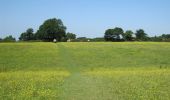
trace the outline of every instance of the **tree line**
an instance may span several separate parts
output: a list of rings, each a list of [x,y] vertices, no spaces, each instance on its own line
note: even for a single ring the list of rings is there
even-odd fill
[[[20,34],[19,41],[42,41],[51,42],[55,39],[58,42],[64,42],[68,41],[77,42],[87,42],[107,41],[117,42],[122,41],[163,41],[170,42],[170,34],[163,34],[159,36],[149,37],[147,33],[142,29],[139,29],[134,32],[130,30],[125,31],[121,28],[120,27],[116,27],[112,29],[107,29],[104,34],[104,37],[95,38],[91,38],[81,37],[76,38],[76,34],[68,32],[69,33],[66,33],[66,29],[68,29],[64,25],[61,19],[52,18],[45,21],[44,22],[39,28],[37,32],[33,32],[35,31],[31,28],[29,28],[24,32]],[[14,42],[17,40],[11,35],[4,38],[5,39],[0,38],[0,42]]]
[[[54,19],[49,19],[44,22],[39,28],[37,32],[35,34],[32,28],[27,29],[26,32],[21,33],[20,37],[19,38],[20,41],[27,41],[38,40],[50,42],[54,40],[55,38],[56,40],[56,41],[60,42],[68,40],[69,38],[74,39],[76,38],[76,35],[72,33],[66,33],[66,25],[65,27],[63,23],[60,19],[52,18]]]
[[[147,33],[142,29],[140,29],[136,30],[135,34],[133,31],[129,30],[128,30],[124,32],[125,31],[121,28],[117,27],[113,29],[109,29],[105,31],[105,33],[104,37],[106,41],[151,41],[162,42],[160,41],[165,42],[170,42],[170,34],[163,34],[159,36],[149,37]]]

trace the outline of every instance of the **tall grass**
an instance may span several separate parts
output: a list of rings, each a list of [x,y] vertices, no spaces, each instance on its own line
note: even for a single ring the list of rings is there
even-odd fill
[[[169,100],[170,98],[170,56],[170,43],[142,42],[123,42],[113,43],[109,42],[91,43],[55,43],[43,43],[1,43],[0,46],[0,99],[3,100],[54,100],[58,99],[59,100]]]

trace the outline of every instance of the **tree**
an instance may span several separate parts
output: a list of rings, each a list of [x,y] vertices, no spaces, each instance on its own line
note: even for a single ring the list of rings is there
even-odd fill
[[[4,39],[0,38],[0,42]]]
[[[169,42],[170,40],[170,34],[162,34],[161,39],[162,37],[162,41],[166,41]]]
[[[155,35],[154,37],[150,37],[150,41],[162,42],[160,41],[162,41],[162,37],[161,36],[157,36]]]
[[[32,28],[29,28],[25,31],[27,32],[25,32],[20,35],[19,40],[26,41],[35,40],[35,34],[32,32],[34,32]]]
[[[121,41],[122,40],[121,36],[122,37],[124,32],[122,28],[119,28],[117,27],[113,29],[109,29],[105,31],[105,33],[104,37],[106,41]]]
[[[126,41],[132,41],[133,39],[133,34],[134,34],[131,30],[127,30],[124,34],[124,36],[123,36]]]
[[[19,38],[19,40],[23,41],[27,41],[27,35],[25,31],[23,34],[22,32]]]
[[[66,34],[66,38],[71,40],[72,39],[76,39],[76,34],[70,33],[69,32]]]
[[[60,19],[52,18],[54,19],[49,19],[44,22],[39,28],[39,29],[36,34],[36,37],[41,40],[48,41],[53,41],[55,38],[57,41],[61,41],[65,39],[66,37],[66,28],[63,24],[63,23]]]
[[[152,41],[163,42],[170,42],[170,34],[163,34],[159,36],[150,37],[151,42]]]
[[[170,38],[170,34],[162,34],[162,38],[166,38],[166,39]]]
[[[8,36],[3,39],[3,42],[15,42],[17,40],[11,35]]]
[[[136,31],[135,36],[136,34],[136,38],[137,40],[146,41],[148,39],[147,35],[143,29],[140,29]]]
[[[33,34],[34,30],[32,28],[28,28],[30,29],[27,29],[26,33],[28,34],[28,40],[34,40],[34,32]]]

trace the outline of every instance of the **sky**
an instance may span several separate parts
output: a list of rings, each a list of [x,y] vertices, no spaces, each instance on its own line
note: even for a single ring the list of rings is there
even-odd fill
[[[111,28],[120,27],[124,29],[124,31],[129,30],[135,31],[138,29],[144,29],[149,36],[153,36],[163,34],[170,34],[170,0],[0,0],[0,37],[2,38],[8,35],[12,35],[17,38],[18,38],[21,33],[24,32],[29,28],[33,28],[35,32],[38,30],[39,26],[43,24],[44,21],[50,18],[54,18],[61,19],[67,28],[67,32],[75,33],[79,37],[103,37],[105,30]]]

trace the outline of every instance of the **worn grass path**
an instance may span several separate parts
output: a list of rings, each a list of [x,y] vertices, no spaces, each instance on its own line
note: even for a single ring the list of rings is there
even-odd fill
[[[102,80],[97,80],[97,81],[92,77],[87,76],[82,73],[82,69],[79,67],[77,68],[76,66],[77,64],[73,56],[68,50],[68,49],[61,44],[57,44],[60,53],[58,54],[61,54],[61,60],[66,60],[64,61],[68,63],[64,63],[61,65],[66,66],[66,67],[70,72],[71,70],[71,75],[67,78],[61,88],[62,93],[61,94],[59,97],[60,100],[109,100],[109,94],[107,94],[107,97],[102,95],[108,93],[107,90],[102,89],[103,85]]]
[[[102,80],[97,80],[92,77],[90,77],[83,75],[79,73],[75,73],[71,75],[65,82],[62,87],[62,89],[61,87],[63,93],[62,94],[59,98],[61,99],[59,100],[109,100],[113,99],[113,94],[109,93],[109,91],[105,89],[104,89]]]
[[[88,75],[84,73],[84,69],[85,69],[78,60],[80,60],[83,58],[77,59],[71,50],[70,52],[68,47],[62,44],[56,44],[57,47],[59,51],[60,62],[61,61],[60,65],[63,66],[71,73],[69,77],[66,78],[63,84],[60,89],[61,93],[58,98],[60,100],[123,100],[128,99],[126,100],[131,100],[142,99],[140,100],[147,99],[152,99],[159,100],[161,99],[168,100],[169,96],[165,93],[170,91],[165,90],[167,89],[166,88],[170,88],[165,85],[165,88],[163,88],[159,89],[160,86],[165,83],[168,82],[168,78],[167,80],[169,74],[163,74],[164,72],[159,71],[162,75],[157,78],[156,77],[157,74],[153,74],[153,76],[141,74],[136,73],[135,71],[135,75],[131,75],[131,73],[125,71],[125,75],[121,74],[117,76],[112,76],[115,78],[101,77],[96,77]],[[147,83],[149,82],[148,81],[152,80],[152,82]],[[152,70],[151,72],[149,71],[150,74],[152,74]],[[157,81],[159,80],[157,79],[161,80],[163,81]],[[104,72],[100,73],[103,74],[103,73]],[[157,91],[160,90],[162,90],[161,91]],[[108,75],[111,76],[113,75]]]

